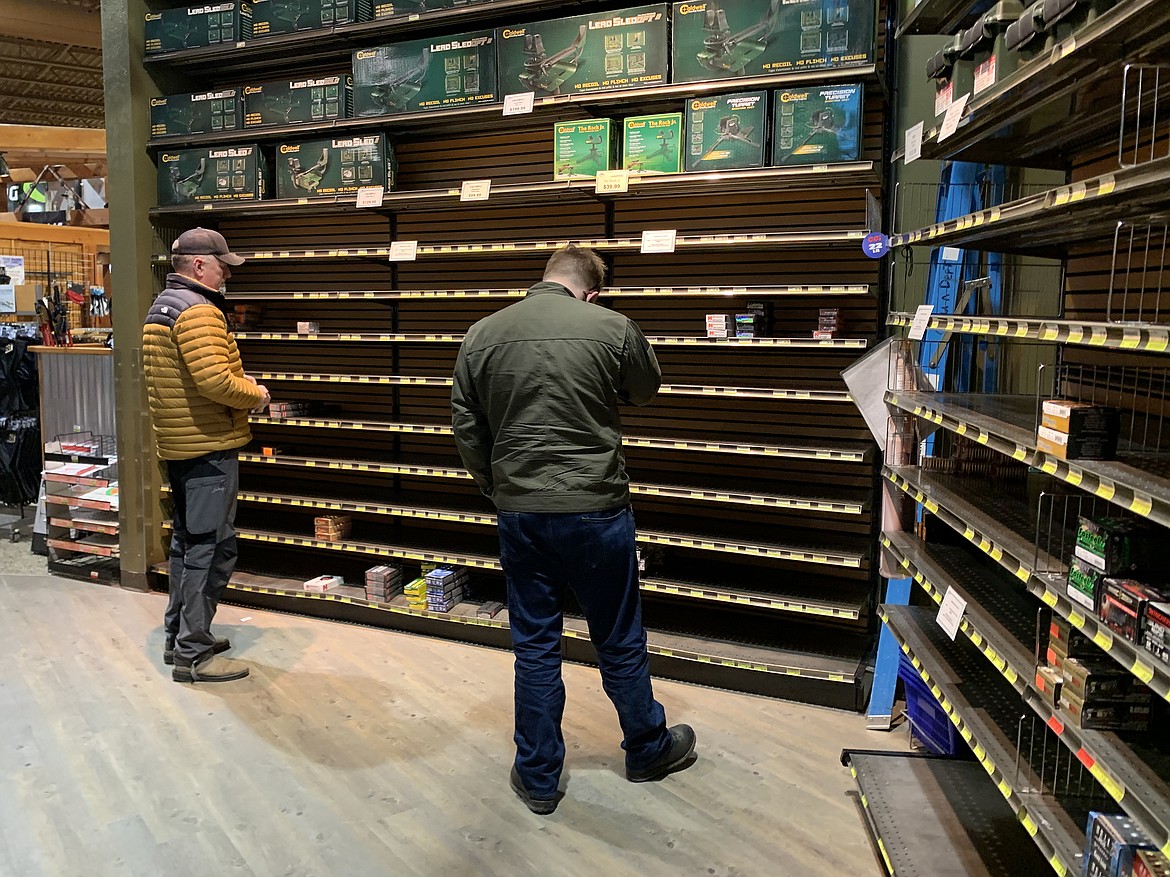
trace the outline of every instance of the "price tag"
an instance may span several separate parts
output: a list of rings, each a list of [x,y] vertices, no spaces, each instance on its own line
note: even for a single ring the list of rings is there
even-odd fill
[[[356,206],[359,208],[381,207],[384,196],[384,186],[366,186],[358,188]]]
[[[941,143],[956,131],[970,94],[964,94],[956,100],[948,107],[936,140]]]
[[[402,240],[392,242],[390,246],[389,261],[415,261],[417,257],[417,248],[418,244],[417,240]]]
[[[535,93],[533,92],[506,94],[503,104],[503,116],[508,116],[528,114],[532,113],[533,109]]]
[[[598,171],[596,178],[595,193],[600,194],[616,194],[629,192],[629,169],[618,169],[616,170]]]
[[[905,136],[905,143],[904,164],[907,165],[919,159],[921,156],[924,126],[924,122],[920,122],[910,128],[906,129]]]
[[[657,253],[673,253],[675,249],[677,231],[673,229],[664,230],[643,230],[640,252],[644,254]]]
[[[908,336],[910,340],[921,341],[923,338],[934,310],[934,305],[919,305],[912,320]]]
[[[484,180],[473,180],[463,181],[461,191],[460,202],[488,201],[491,185],[491,179]]]
[[[948,588],[939,608],[936,618],[937,623],[953,641],[956,637],[967,605],[965,600],[952,588]]]

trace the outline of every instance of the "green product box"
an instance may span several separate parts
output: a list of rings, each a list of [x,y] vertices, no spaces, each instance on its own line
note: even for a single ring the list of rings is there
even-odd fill
[[[779,74],[806,70],[869,65],[874,62],[876,0],[736,0],[685,2],[673,4],[672,31],[672,81],[680,82]]]
[[[330,196],[355,193],[363,186],[383,186],[387,192],[394,188],[396,169],[392,149],[384,133],[329,139],[315,139],[280,144],[276,150],[276,197],[283,199]]]
[[[357,51],[353,54],[354,107],[356,116],[375,116],[499,102],[495,33],[490,29],[440,38],[417,40]]]
[[[252,4],[233,1],[228,2],[170,9],[146,13],[145,20],[146,55],[244,41],[252,38]]]
[[[499,43],[501,93],[508,94],[532,91],[539,96],[596,92],[640,87],[668,81],[668,8],[665,3],[562,18],[496,29]]]
[[[773,114],[773,143],[772,164],[778,166],[853,161],[858,160],[860,152],[862,102],[863,90],[861,85],[850,84],[775,91]]]
[[[299,32],[306,30],[326,28],[368,20],[372,17],[372,0],[252,0],[252,34],[254,38]]]
[[[612,124],[610,119],[588,119],[579,121],[558,122],[554,126],[554,180],[566,180],[595,178],[598,172],[613,169],[614,142],[611,132]]]
[[[239,87],[230,87],[208,92],[174,95],[150,99],[151,132],[152,137],[176,135],[201,134],[238,130],[242,127],[242,109]]]
[[[682,113],[663,114],[628,118],[624,122],[623,153],[623,167],[636,174],[681,173],[683,163],[681,145]]]
[[[375,20],[410,14],[419,14],[452,8],[459,8],[474,5],[484,2],[490,2],[490,0],[373,0],[373,16]]]
[[[346,118],[351,115],[353,103],[353,79],[347,75],[334,75],[312,79],[286,80],[243,86],[244,127],[248,128],[318,122]]]
[[[765,150],[767,98],[766,91],[726,95],[699,97],[688,100],[686,111],[686,131],[685,167],[687,171],[723,170],[762,167],[765,162]]]
[[[258,200],[267,196],[271,188],[267,163],[258,145],[250,145],[201,148],[160,152],[158,163],[158,201],[160,206],[167,206],[211,202]]]

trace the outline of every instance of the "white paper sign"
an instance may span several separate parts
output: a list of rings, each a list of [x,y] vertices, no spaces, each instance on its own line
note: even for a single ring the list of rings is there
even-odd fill
[[[967,605],[965,600],[952,588],[948,588],[939,608],[936,618],[938,624],[953,641],[956,637]]]
[[[953,262],[957,262],[962,259],[963,253],[962,249],[953,247],[942,247],[940,253],[940,258],[945,261]]]
[[[907,165],[921,158],[921,154],[924,126],[924,122],[920,122],[915,125],[907,129],[905,133],[905,141],[904,164]]]
[[[384,186],[366,186],[358,188],[356,206],[359,208],[381,207],[384,196]]]
[[[909,331],[909,340],[918,341],[922,340],[934,310],[934,305],[920,305],[917,309]]]
[[[461,191],[460,202],[486,201],[489,199],[491,184],[491,179],[484,180],[473,180],[463,181]]]
[[[10,279],[10,283],[15,286],[25,284],[25,276],[24,257],[11,255],[0,255],[0,266],[3,266]]]
[[[628,169],[597,171],[595,190],[596,194],[616,194],[628,192],[629,184],[629,173]]]
[[[952,135],[956,131],[965,106],[970,96],[969,94],[964,94],[952,103],[948,108],[944,117],[937,139],[940,143]]]
[[[417,240],[400,240],[391,243],[389,257],[389,261],[415,261],[417,257],[417,248],[418,244]]]
[[[0,285],[0,313],[15,313],[16,308],[15,299],[15,287],[12,285]]]
[[[665,230],[644,230],[642,234],[641,247],[641,253],[645,254],[652,253],[673,253],[675,249],[677,231],[673,229]]]
[[[503,104],[503,116],[509,116],[527,114],[532,113],[533,109],[535,92],[526,92],[506,95]]]

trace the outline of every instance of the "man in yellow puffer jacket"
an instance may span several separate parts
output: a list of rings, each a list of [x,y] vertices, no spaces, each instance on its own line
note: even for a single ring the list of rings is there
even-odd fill
[[[246,665],[217,656],[231,646],[226,639],[213,637],[210,627],[216,608],[235,566],[237,553],[234,523],[238,485],[238,449],[251,440],[248,411],[269,404],[269,392],[244,372],[235,340],[229,329],[223,285],[244,258],[230,252],[224,236],[213,230],[198,228],[182,233],[171,246],[173,271],[146,316],[143,334],[143,359],[157,452],[167,467],[174,507],[174,527],[171,545],[170,598],[165,617],[164,663],[173,665],[172,679],[182,682],[212,682],[239,679],[249,675]]]

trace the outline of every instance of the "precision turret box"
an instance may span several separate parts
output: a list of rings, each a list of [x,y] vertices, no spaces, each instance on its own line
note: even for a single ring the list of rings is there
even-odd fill
[[[252,33],[255,38],[330,27],[368,20],[372,17],[372,0],[252,0]]]
[[[534,92],[537,97],[635,88],[668,82],[668,8],[666,4],[657,4],[497,28],[500,66],[500,89],[503,94]]]
[[[227,2],[148,12],[145,17],[145,54],[153,54],[232,43],[252,39],[252,12],[250,3]]]
[[[160,206],[169,206],[199,203],[256,200],[266,197],[271,190],[267,163],[258,145],[247,145],[160,151],[158,158],[158,202]]]
[[[624,133],[623,140],[622,167],[627,169],[633,174],[648,174],[679,173],[682,169],[682,148],[681,144],[682,114],[678,113],[664,114],[626,118],[623,124]]]
[[[276,197],[282,199],[344,195],[356,193],[363,186],[383,186],[387,192],[394,188],[395,170],[392,149],[383,133],[340,138],[305,140],[279,144],[275,152],[276,174]]]
[[[152,98],[150,102],[151,137],[213,133],[238,130],[242,127],[242,107],[239,88],[231,87],[214,91]]]
[[[612,136],[612,124],[610,119],[589,119],[578,121],[557,122],[554,126],[554,180],[566,180],[595,178],[598,172],[613,169],[614,165],[613,157],[615,142]]]
[[[356,116],[376,116],[433,110],[499,102],[495,37],[494,31],[487,30],[429,39],[417,40],[357,51],[353,54],[354,110]]]
[[[322,77],[277,81],[243,86],[244,124],[247,128],[319,122],[350,117],[352,111],[353,81],[347,74]]]
[[[767,93],[762,92],[697,97],[687,101],[685,132],[685,170],[690,171],[723,170],[762,167],[765,160]]]
[[[869,65],[874,61],[875,27],[875,5],[874,0],[708,0],[704,2],[674,2],[672,22],[672,82],[683,82],[790,73],[807,70]]]
[[[858,160],[860,153],[862,102],[862,85],[852,84],[776,91],[774,96],[772,164],[776,166],[831,163]]]

